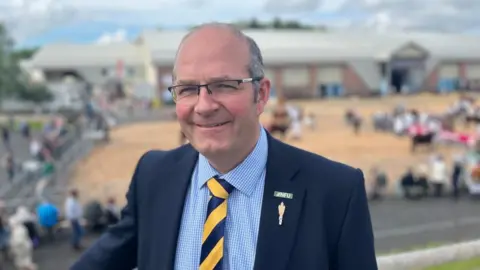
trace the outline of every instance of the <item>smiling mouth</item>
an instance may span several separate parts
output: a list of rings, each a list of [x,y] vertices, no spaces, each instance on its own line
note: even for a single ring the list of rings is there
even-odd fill
[[[219,127],[224,125],[230,122],[222,122],[224,123],[212,124],[206,124],[204,125],[196,124],[198,127],[207,128]]]

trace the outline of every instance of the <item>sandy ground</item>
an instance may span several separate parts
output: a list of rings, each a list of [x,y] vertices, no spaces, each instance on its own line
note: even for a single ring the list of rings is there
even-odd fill
[[[313,101],[297,102],[308,111],[313,111],[317,116],[318,128],[314,131],[305,130],[303,140],[299,142],[286,141],[292,144],[327,157],[362,169],[365,173],[367,181],[369,181],[368,172],[373,165],[379,165],[385,169],[392,180],[396,180],[404,171],[407,166],[416,165],[426,161],[431,152],[427,151],[419,151],[415,154],[410,153],[409,142],[408,138],[398,138],[390,134],[376,133],[372,131],[370,120],[371,114],[379,110],[390,111],[397,104],[402,103],[411,108],[421,108],[428,112],[443,112],[446,107],[457,99],[458,95],[442,96],[425,95],[410,97],[390,97],[385,99],[351,100]],[[171,149],[177,146],[179,128],[177,122],[143,123],[122,127],[112,131],[112,142],[108,145],[95,149],[91,155],[77,165],[71,184],[80,190],[83,200],[88,200],[94,198],[104,200],[109,196],[115,197],[120,203],[124,203],[124,196],[135,166],[140,156],[145,152],[151,149]],[[344,124],[343,115],[346,109],[352,107],[357,109],[363,116],[367,124],[363,132],[358,137]],[[461,150],[442,147],[438,150],[446,155],[447,159]],[[264,116],[261,121],[266,121],[268,117]]]

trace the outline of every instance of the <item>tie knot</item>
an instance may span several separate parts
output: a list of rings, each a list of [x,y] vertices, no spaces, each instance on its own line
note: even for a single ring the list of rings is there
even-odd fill
[[[233,191],[234,187],[225,180],[217,177],[218,176],[215,176],[208,180],[207,185],[212,195],[212,196],[223,199],[227,199],[230,193]]]

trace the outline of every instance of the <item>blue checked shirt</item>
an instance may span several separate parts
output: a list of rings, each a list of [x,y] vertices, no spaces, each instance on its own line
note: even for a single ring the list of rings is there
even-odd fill
[[[243,162],[227,174],[221,175],[212,167],[204,156],[200,155],[192,176],[191,184],[186,198],[177,246],[175,269],[180,270],[192,270],[199,269],[202,240],[203,228],[206,216],[209,193],[206,183],[212,176],[218,175],[235,187],[227,200],[227,213],[225,233],[225,250],[223,260],[224,270],[242,270],[253,269],[255,258],[257,240],[259,228],[268,150],[268,144],[265,130],[261,128],[260,137],[254,149]]]

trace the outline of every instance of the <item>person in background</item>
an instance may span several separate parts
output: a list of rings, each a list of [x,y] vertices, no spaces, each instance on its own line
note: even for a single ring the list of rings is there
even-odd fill
[[[421,195],[424,197],[428,197],[429,191],[428,171],[428,166],[424,164],[422,164],[418,166],[418,168],[416,180],[416,185],[420,187],[422,191]]]
[[[433,185],[433,192],[434,197],[441,197],[443,193],[444,188],[448,181],[447,166],[442,155],[436,155],[433,159],[431,166],[431,169],[430,180]]]
[[[81,205],[78,199],[78,190],[74,189],[70,191],[70,194],[66,200],[65,205],[65,214],[66,218],[70,223],[72,231],[72,235],[71,242],[72,248],[76,250],[82,250],[81,244],[81,240],[83,235],[83,229],[81,225],[81,221],[83,217],[83,210]]]
[[[8,256],[9,235],[8,222],[6,218],[5,210],[5,206],[3,201],[0,201],[0,252],[2,257],[0,260],[0,264],[3,261],[7,260]]]
[[[463,164],[462,157],[460,156],[456,156],[454,157],[454,161],[451,179],[452,191],[452,195],[455,200],[459,199],[460,191],[460,179],[463,172]]]
[[[9,151],[11,150],[10,139],[10,130],[4,124],[1,128],[2,132],[2,139],[4,146],[7,151]]]
[[[415,179],[413,171],[414,170],[410,167],[409,167],[401,179],[401,184],[403,191],[404,197],[407,199],[412,199],[415,197],[413,193],[413,190],[415,186]]]
[[[21,222],[25,227],[27,229],[28,235],[30,239],[33,244],[33,247],[37,247],[39,244],[39,236],[36,225],[37,219],[36,221],[36,216],[31,212],[30,212],[28,208],[24,206],[19,206],[16,211],[13,217],[14,217],[16,221]]]
[[[19,126],[20,131],[22,135],[25,139],[30,139],[31,134],[30,125],[28,121],[24,120],[22,120]]]
[[[50,240],[54,240],[55,236],[54,235],[54,229],[57,224],[58,224],[59,212],[56,206],[45,199],[43,202],[39,204],[36,210],[39,225],[44,229],[47,234],[47,235]]]
[[[17,168],[13,154],[11,151],[8,151],[3,161],[4,164],[3,165],[7,173],[8,180],[12,181],[14,179],[16,171],[16,167]]]
[[[27,229],[17,215],[15,215],[9,218],[9,226],[11,230],[9,242],[9,250],[11,253],[15,267],[20,270],[36,270],[37,266],[33,262],[33,247],[32,243],[29,238],[29,234]]]
[[[108,226],[116,224],[120,219],[120,212],[117,206],[114,198],[109,198],[107,202],[107,204],[105,208],[105,212],[106,222]]]
[[[38,161],[44,161],[44,156],[43,158],[42,152],[43,146],[39,139],[34,137],[31,137],[30,139],[29,150],[31,157]]]
[[[387,186],[388,180],[386,173],[378,167],[374,166],[371,171],[372,181],[372,185],[373,185],[372,189],[371,198],[372,200],[376,200],[381,199],[385,190]]]

